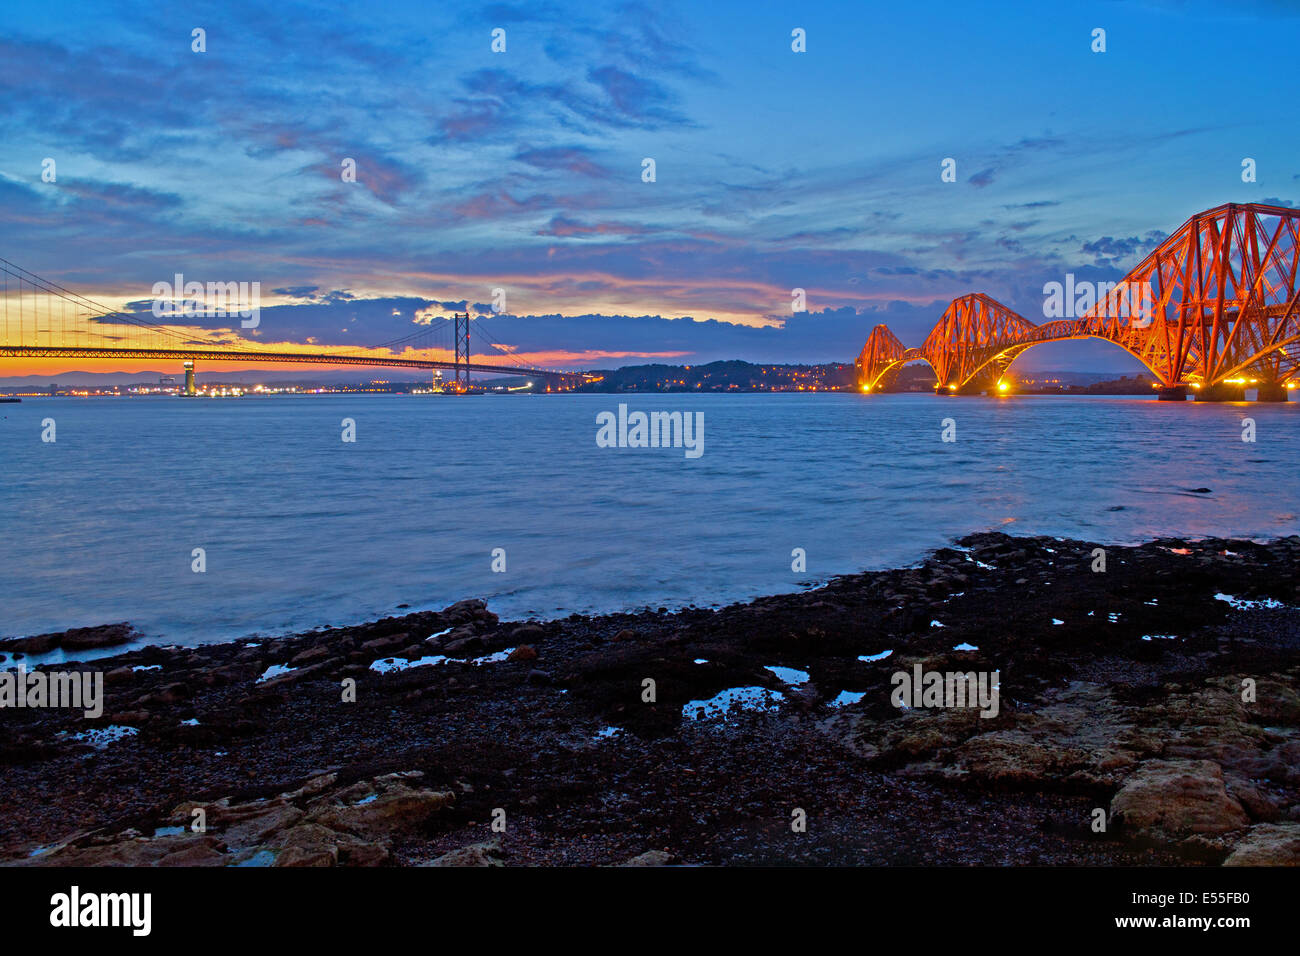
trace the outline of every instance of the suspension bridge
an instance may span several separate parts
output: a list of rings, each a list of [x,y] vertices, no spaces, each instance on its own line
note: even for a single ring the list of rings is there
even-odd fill
[[[522,376],[543,381],[547,390],[566,390],[592,378],[588,373],[530,367],[511,358],[511,348],[497,342],[477,320],[475,335],[496,352],[476,362],[470,354],[470,314],[454,313],[452,320],[435,319],[406,336],[368,348],[325,348],[293,345],[263,346],[230,329],[211,332],[190,323],[213,313],[204,310],[204,302],[168,303],[182,321],[171,325],[148,321],[154,314],[115,310],[0,258],[0,319],[3,323],[0,358],[160,360],[181,363],[185,373],[184,394],[196,395],[195,366],[198,362],[280,363],[285,364],[361,366],[451,371],[453,391],[471,391],[470,373]],[[237,316],[241,305],[223,301],[222,315]]]
[[[1010,388],[1003,377],[1014,360],[1030,348],[1044,343],[1093,338],[1108,341],[1136,357],[1154,375],[1158,399],[1184,401],[1190,392],[1199,400],[1244,400],[1247,386],[1255,388],[1260,401],[1286,401],[1288,389],[1300,388],[1300,285],[1296,284],[1300,255],[1300,210],[1261,204],[1228,204],[1195,214],[1109,290],[1098,290],[1094,303],[1079,316],[1036,324],[983,293],[970,293],[953,300],[920,347],[907,348],[883,323],[872,330],[856,362],[858,385],[863,392],[887,391],[903,366],[920,360],[929,364],[936,375],[937,395],[997,394]]]

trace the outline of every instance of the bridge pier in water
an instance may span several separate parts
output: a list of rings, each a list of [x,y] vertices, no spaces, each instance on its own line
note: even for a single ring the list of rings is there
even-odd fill
[[[1196,390],[1195,399],[1201,402],[1241,402],[1246,400],[1244,384],[1225,383],[1214,385],[1206,386]]]
[[[934,387],[934,393],[938,396],[960,396],[964,397],[979,396],[985,394],[993,395],[1006,394],[1006,392],[1000,392],[995,388],[990,388],[983,386],[967,384],[966,386],[957,387],[943,384],[939,384]]]
[[[185,382],[183,395],[191,397],[196,396],[196,387],[194,367],[194,363],[191,359],[184,362]]]
[[[1286,402],[1290,400],[1290,396],[1284,383],[1260,383],[1257,387],[1257,393],[1256,402]]]
[[[1186,401],[1187,397],[1187,387],[1183,385],[1173,385],[1171,386],[1160,386],[1156,391],[1157,399],[1161,401]]]

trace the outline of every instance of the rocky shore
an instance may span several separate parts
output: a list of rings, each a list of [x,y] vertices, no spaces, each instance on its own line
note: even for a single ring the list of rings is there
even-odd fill
[[[915,567],[840,577],[815,590],[709,610],[572,617],[547,623],[501,621],[479,600],[345,628],[189,648],[151,647],[46,669],[104,672],[105,710],[96,720],[66,708],[0,709],[0,861],[8,865],[323,865],[826,864],[1269,865],[1300,863],[1300,537],[1271,542],[1159,540],[1134,548],[987,533],[964,538]],[[893,674],[921,671],[997,673],[996,715],[968,707],[895,707]],[[8,669],[57,647],[68,657],[131,640],[130,626],[113,625],[0,643]]]

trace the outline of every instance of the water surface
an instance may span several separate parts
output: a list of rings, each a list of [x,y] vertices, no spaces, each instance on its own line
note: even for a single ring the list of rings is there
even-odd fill
[[[156,641],[188,643],[343,624],[481,595],[501,616],[542,618],[652,606],[710,605],[799,588],[837,573],[910,564],[962,533],[984,529],[1130,543],[1160,535],[1272,537],[1300,532],[1300,407],[1288,405],[1164,403],[1132,398],[938,398],[931,395],[771,394],[763,395],[351,396],[185,400],[172,398],[38,399],[0,408],[0,633],[8,637],[128,619]],[[704,412],[705,454],[692,461],[679,449],[600,449],[595,444],[597,414],[623,401],[631,410]],[[356,420],[356,443],[341,442],[341,419]],[[40,441],[44,417],[56,419],[57,442]],[[956,442],[941,442],[942,418],[956,422]],[[491,571],[494,548],[506,549],[506,573]],[[1245,417],[1256,420],[1256,443],[1240,440]],[[190,570],[195,547],[206,551],[206,573]],[[794,548],[806,550],[807,572],[791,570]]]

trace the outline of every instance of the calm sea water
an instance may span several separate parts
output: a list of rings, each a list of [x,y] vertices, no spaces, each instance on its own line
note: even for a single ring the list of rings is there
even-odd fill
[[[963,533],[987,528],[1128,543],[1159,535],[1271,537],[1300,532],[1300,406],[1176,404],[1135,399],[1031,397],[1004,399],[794,394],[790,395],[285,397],[228,400],[132,399],[47,399],[0,406],[0,629],[4,637],[129,619],[156,641],[190,643],[353,622],[481,595],[502,616],[547,618],[582,612],[721,603],[790,590],[848,571],[906,565]],[[623,402],[635,409],[704,412],[704,455],[689,461],[680,449],[599,449],[595,442],[597,413]],[[57,442],[41,442],[41,420],[56,420]],[[955,419],[957,441],[941,442],[941,419]],[[806,549],[807,572],[791,571],[793,548]],[[341,441],[344,417],[356,420],[356,443]],[[491,571],[494,548],[506,549],[506,573]],[[190,570],[195,547],[206,551],[206,573]],[[1257,442],[1241,441],[1246,416],[1256,421]]]

